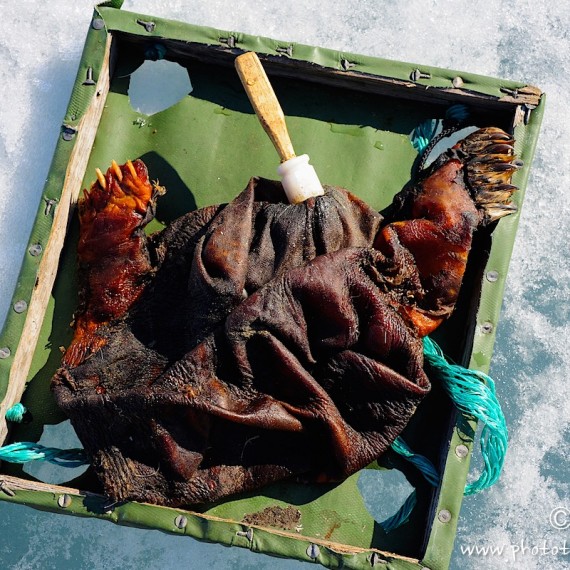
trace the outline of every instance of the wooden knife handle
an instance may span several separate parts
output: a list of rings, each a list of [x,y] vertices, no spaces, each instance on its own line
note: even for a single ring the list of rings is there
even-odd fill
[[[288,133],[283,112],[273,89],[258,57],[255,52],[247,52],[237,57],[235,61],[236,70],[261,124],[276,148],[282,163],[296,156]]]

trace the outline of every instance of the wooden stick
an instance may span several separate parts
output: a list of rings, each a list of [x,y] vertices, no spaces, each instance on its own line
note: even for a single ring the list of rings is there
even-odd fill
[[[235,66],[250,101],[264,129],[273,143],[282,163],[296,156],[289,136],[283,112],[259,58],[255,52],[248,52],[237,57],[235,61]]]
[[[108,33],[104,59],[90,105],[78,125],[77,138],[69,160],[61,195],[55,211],[52,228],[38,270],[36,284],[31,296],[23,329],[12,363],[6,395],[0,406],[0,445],[4,445],[8,432],[8,428],[5,417],[7,410],[20,401],[24,390],[46,310],[56,277],[60,256],[65,239],[71,211],[78,198],[87,164],[110,86],[110,58],[112,37]]]

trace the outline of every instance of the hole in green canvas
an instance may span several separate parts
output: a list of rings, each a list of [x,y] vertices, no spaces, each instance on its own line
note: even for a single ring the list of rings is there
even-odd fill
[[[396,469],[365,469],[360,472],[358,480],[358,488],[361,494],[365,506],[371,516],[378,522],[382,522],[396,513],[414,490],[402,472]]]
[[[77,467],[65,467],[45,461],[39,461],[37,460],[24,464],[23,469],[24,472],[43,482],[53,484],[60,484],[71,480],[85,472],[89,465]],[[76,434],[69,420],[53,425],[45,425],[42,435],[38,443],[43,446],[48,447],[52,447],[67,450],[83,447]]]
[[[128,93],[131,106],[137,111],[146,115],[152,115],[173,106],[189,94],[193,89],[187,69],[178,64],[165,60],[153,61],[147,60],[131,75]]]

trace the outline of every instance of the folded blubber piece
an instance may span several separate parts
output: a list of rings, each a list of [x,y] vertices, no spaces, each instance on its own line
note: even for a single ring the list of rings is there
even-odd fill
[[[137,500],[172,506],[211,502],[285,478],[319,481],[340,480],[381,456],[402,430],[431,386],[423,369],[422,336],[434,330],[454,309],[475,229],[513,211],[509,181],[515,164],[510,136],[496,128],[478,130],[441,158],[397,198],[387,221],[346,190],[326,187],[325,194],[294,205],[287,204],[280,183],[254,178],[233,202],[188,213],[157,235],[146,238],[143,229],[152,213],[160,188],[150,184],[143,163],[112,168],[89,190],[80,210],[81,240],[91,246],[79,249],[81,300],[76,319],[76,335],[51,383],[56,399],[70,418],[107,493],[113,500]],[[95,227],[121,229],[99,241],[92,235]],[[101,303],[125,289],[120,302]],[[135,205],[126,216],[122,204]]]

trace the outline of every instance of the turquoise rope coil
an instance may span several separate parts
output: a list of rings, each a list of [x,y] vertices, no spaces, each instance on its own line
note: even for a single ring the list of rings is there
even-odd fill
[[[447,362],[439,346],[427,336],[423,339],[424,347],[424,355],[427,362],[437,372],[437,376],[443,387],[457,408],[467,417],[480,421],[483,425],[480,437],[480,449],[484,464],[483,471],[477,480],[466,486],[465,495],[470,495],[481,491],[493,485],[498,479],[503,467],[508,444],[508,431],[504,415],[496,395],[494,382],[487,374]]]
[[[437,379],[460,412],[466,417],[477,420],[483,424],[480,439],[480,447],[484,465],[483,471],[477,480],[465,486],[464,495],[471,495],[482,491],[493,485],[500,477],[506,454],[508,442],[508,432],[503,412],[496,396],[494,381],[486,374],[448,362],[439,346],[428,337],[423,339],[425,361],[436,373]],[[439,486],[441,478],[434,466],[427,458],[412,451],[402,438],[398,436],[392,445],[392,449],[417,467],[428,482],[435,487]],[[407,522],[416,504],[416,493],[414,490],[398,511],[391,517],[380,523],[385,532],[389,532]]]

